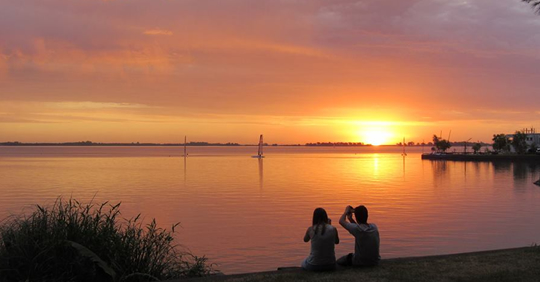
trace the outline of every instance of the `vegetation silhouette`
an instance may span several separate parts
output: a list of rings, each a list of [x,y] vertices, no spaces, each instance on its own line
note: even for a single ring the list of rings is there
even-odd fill
[[[433,143],[438,152],[444,152],[452,146],[452,144],[447,140],[437,136],[438,135],[433,135]]]
[[[528,146],[526,142],[527,137],[526,133],[520,131],[516,131],[512,139],[511,144],[515,150],[518,154],[522,154],[526,153]]]
[[[107,201],[101,205],[83,204],[74,199],[65,200],[58,198],[52,207],[37,206],[31,214],[7,219],[0,226],[0,281],[152,281],[193,276],[202,276],[214,272],[205,257],[197,257],[187,251],[181,250],[180,246],[175,244],[173,234],[178,224],[172,226],[171,230],[159,228],[154,219],[148,224],[142,224],[139,214],[136,218],[120,220],[120,203],[111,206]]]
[[[509,151],[510,149],[509,144],[510,146],[510,142],[508,138],[506,135],[501,133],[502,134],[494,134],[492,140],[494,142],[493,145],[493,149],[498,152],[505,151]]]
[[[521,0],[524,2],[531,4],[531,5],[535,11],[535,13],[539,14],[540,16],[540,0]]]
[[[474,154],[476,154],[481,150],[482,144],[479,142],[475,143],[472,147],[472,148],[474,152]]]

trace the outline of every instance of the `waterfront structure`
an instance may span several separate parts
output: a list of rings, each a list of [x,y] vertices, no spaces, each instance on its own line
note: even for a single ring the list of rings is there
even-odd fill
[[[540,133],[537,133],[535,128],[526,128],[519,131],[526,134],[526,143],[529,149],[530,148],[534,148],[540,146]],[[513,138],[515,134],[506,134],[506,137],[511,141]],[[511,152],[516,152],[515,148],[511,145],[510,148]]]

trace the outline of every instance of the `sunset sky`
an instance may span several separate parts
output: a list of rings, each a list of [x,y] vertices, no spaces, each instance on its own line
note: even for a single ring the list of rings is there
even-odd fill
[[[309,0],[230,0],[217,1],[195,0],[112,0],[108,1],[86,0],[69,1],[49,0],[22,1],[0,0],[0,141],[55,142],[90,140],[97,142],[183,142],[184,134],[192,141],[256,143],[261,132],[268,143],[301,143],[321,141],[338,141],[396,143],[404,137],[414,142],[430,141],[432,134],[443,132],[443,138],[452,130],[451,141],[472,140],[490,141],[494,133],[509,133],[532,125],[540,130],[540,18],[529,5],[518,0],[395,0],[335,1]]]

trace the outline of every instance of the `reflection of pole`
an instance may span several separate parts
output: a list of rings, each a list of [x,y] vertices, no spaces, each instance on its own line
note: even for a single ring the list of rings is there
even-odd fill
[[[258,160],[259,177],[259,184],[261,190],[263,187],[263,160],[264,159],[260,158]]]
[[[464,178],[466,181],[467,177],[467,163],[469,162],[465,161],[464,164]]]
[[[184,183],[186,182],[187,176],[187,157],[188,156],[184,155]]]
[[[405,156],[407,155],[403,155],[403,176],[405,179]]]
[[[421,163],[422,163],[422,175],[423,177],[425,172],[424,165],[425,161],[423,159]]]

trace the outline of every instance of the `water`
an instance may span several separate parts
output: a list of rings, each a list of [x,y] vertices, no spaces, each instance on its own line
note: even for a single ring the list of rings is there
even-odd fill
[[[186,159],[179,157],[183,152],[182,147],[0,147],[0,218],[28,210],[35,204],[52,204],[58,196],[73,197],[82,200],[121,202],[123,215],[128,218],[141,213],[148,220],[155,217],[160,226],[167,227],[177,222],[182,224],[176,239],[197,255],[206,255],[225,274],[271,270],[281,266],[297,266],[309,252],[309,244],[302,241],[306,229],[310,224],[313,210],[317,207],[324,207],[336,224],[346,205],[366,205],[370,212],[369,221],[379,225],[381,237],[381,255],[385,258],[453,253],[526,246],[540,242],[540,188],[532,184],[540,177],[540,165],[524,163],[460,162],[429,161],[420,159],[422,148],[408,148],[408,157],[402,158],[400,147],[322,148],[290,147],[265,147],[266,159],[260,160],[251,158],[256,152],[256,147],[193,147],[188,149],[190,156]],[[335,248],[338,257],[354,250],[352,236],[338,226],[341,243]]]

